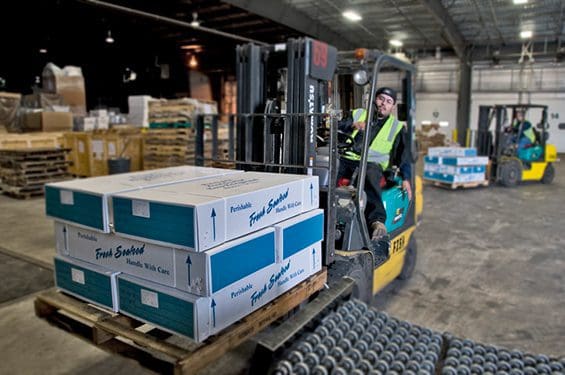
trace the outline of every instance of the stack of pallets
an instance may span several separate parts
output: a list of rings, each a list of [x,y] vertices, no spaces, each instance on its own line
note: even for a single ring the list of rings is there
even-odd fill
[[[192,126],[195,120],[197,102],[195,99],[187,98],[182,99],[170,100],[162,99],[149,101],[149,122],[151,128],[182,128]]]
[[[54,148],[32,148],[28,149],[0,150],[0,177],[1,181],[0,186],[4,194],[17,198],[23,199],[43,195],[43,186],[45,183],[58,181],[69,179],[67,155],[68,149]]]
[[[177,128],[175,129],[150,129],[144,134],[143,153],[143,164],[145,170],[184,165],[194,165],[196,160],[196,151],[195,128]],[[218,135],[218,151],[216,158],[225,161],[228,150],[227,131],[221,131]],[[212,138],[207,131],[205,135],[204,156],[207,160],[213,157]],[[211,166],[208,162],[204,165]]]

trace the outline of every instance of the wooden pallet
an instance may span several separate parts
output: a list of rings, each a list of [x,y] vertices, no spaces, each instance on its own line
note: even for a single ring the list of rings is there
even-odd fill
[[[36,196],[44,195],[43,185],[46,183],[65,180],[70,178],[67,170],[69,163],[66,159],[66,155],[69,149],[51,148],[31,148],[33,149],[11,150],[0,150],[0,176],[2,183],[4,194],[15,198],[26,199]]]
[[[294,309],[323,287],[327,279],[327,273],[324,269],[270,303],[231,326],[218,335],[212,337],[200,344],[177,335],[171,335],[152,326],[122,315],[103,310],[57,291],[50,290],[38,296],[34,303],[36,315],[52,324],[73,334],[106,351],[134,359],[144,366],[160,373],[195,374],[222,356]]]
[[[6,184],[13,186],[20,186],[24,187],[38,185],[42,186],[47,183],[53,182],[57,182],[67,180],[71,178],[69,174],[65,170],[64,172],[45,174],[36,175],[28,176],[2,176],[2,181]]]
[[[454,190],[458,188],[474,188],[482,186],[489,186],[489,180],[470,182],[459,182],[451,183],[439,181],[435,180],[425,179],[425,182],[437,187]]]
[[[71,149],[37,148],[32,149],[12,150],[0,150],[0,159],[4,160],[8,160],[16,162],[43,161],[56,160],[60,159],[65,160],[66,154]]]
[[[25,171],[25,172],[32,171],[43,171],[55,169],[66,169],[73,162],[64,160],[45,161],[37,162],[20,162],[16,163],[10,162],[5,162],[5,163],[0,160],[0,168],[7,168],[12,170]]]
[[[0,191],[5,195],[18,199],[30,199],[28,198],[43,196],[44,194],[44,190],[43,185],[36,185],[20,187],[11,185],[4,183],[0,183]]]

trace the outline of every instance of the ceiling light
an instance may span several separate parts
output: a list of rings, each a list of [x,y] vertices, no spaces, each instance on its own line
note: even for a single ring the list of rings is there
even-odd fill
[[[342,13],[343,17],[344,17],[349,20],[355,22],[362,20],[362,19],[361,15],[356,12],[352,10],[347,10]]]
[[[198,44],[188,44],[186,45],[182,45],[180,48],[184,50],[191,50],[195,52],[201,52],[203,48],[203,46]]]
[[[189,61],[189,67],[194,68],[196,68],[198,66],[198,62],[195,56],[196,55],[192,55]]]
[[[40,48],[39,51],[40,54],[45,54],[49,51],[45,48]]]
[[[525,30],[520,32],[520,37],[523,39],[528,39],[532,37],[533,33],[531,30]]]
[[[111,34],[111,30],[108,30],[108,33],[106,39],[105,38],[106,43],[110,43],[108,44],[114,43],[114,39]]]
[[[197,13],[195,12],[192,13],[193,19],[190,24],[192,27],[196,28],[200,26],[200,22],[199,22]]]
[[[403,44],[403,42],[399,40],[393,39],[392,41],[391,39],[389,43],[393,46],[396,47],[401,47]]]
[[[525,4],[529,1],[527,0],[513,0],[513,3],[518,5]]]

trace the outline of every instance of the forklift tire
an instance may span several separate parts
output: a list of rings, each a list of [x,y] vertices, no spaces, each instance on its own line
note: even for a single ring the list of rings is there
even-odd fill
[[[510,160],[505,162],[500,165],[500,180],[502,184],[507,187],[513,187],[517,185],[521,179],[522,171],[522,167],[520,161],[516,160]]]
[[[401,280],[406,280],[410,278],[414,271],[416,265],[417,257],[417,244],[416,239],[414,235],[412,235],[409,242],[408,247],[405,255],[404,264],[400,273],[397,278]]]
[[[552,183],[555,176],[555,170],[552,164],[550,163],[548,163],[545,169],[541,182],[545,184],[550,184]]]

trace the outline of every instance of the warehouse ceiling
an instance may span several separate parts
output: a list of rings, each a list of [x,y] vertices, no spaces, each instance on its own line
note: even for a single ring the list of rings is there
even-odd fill
[[[172,95],[185,91],[189,58],[195,56],[199,62],[197,69],[208,74],[234,74],[235,45],[252,40],[258,43],[280,43],[290,38],[306,35],[325,41],[342,49],[365,47],[405,53],[412,59],[438,53],[474,60],[506,59],[517,63],[524,47],[537,59],[561,60],[565,54],[562,46],[565,0],[528,1],[524,4],[515,4],[513,0],[205,0],[171,0],[165,1],[143,0],[19,0],[3,12],[5,22],[0,23],[3,39],[3,56],[10,56],[0,60],[0,77],[9,76],[7,89],[22,90],[30,88],[46,62],[54,62],[59,65],[80,65],[90,78],[89,91],[97,94],[110,91],[106,86],[109,77],[121,81],[124,69],[134,69],[138,74],[138,81],[120,84],[120,91],[112,92],[113,96],[146,91],[148,86],[154,89],[154,95]],[[347,10],[357,11],[362,19],[356,23],[345,19],[342,14]],[[521,31],[532,31],[532,38],[520,39]],[[400,47],[390,46],[391,39],[403,43]],[[109,32],[115,43],[105,43]],[[199,21],[199,27],[191,27],[191,21]]]
[[[338,46],[349,48],[360,46],[388,50],[390,40],[399,40],[403,45],[400,49],[414,55],[420,52],[433,50],[437,48],[453,50],[459,54],[470,53],[475,59],[488,58],[492,56],[514,56],[520,52],[523,44],[531,41],[536,55],[553,56],[559,51],[564,34],[564,16],[565,0],[529,0],[522,4],[515,4],[513,0],[277,0],[265,2],[258,0],[228,0],[227,2],[259,14],[263,14],[304,32],[308,32]],[[347,10],[353,10],[362,16],[362,20],[355,22],[348,21],[341,14]],[[520,38],[521,31],[532,31],[532,37],[527,39]],[[272,10],[277,8],[281,11],[276,15]],[[307,19],[301,19],[300,15],[304,15]]]
[[[391,49],[390,40],[402,42],[402,47],[391,47],[416,57],[420,54],[436,50],[453,51],[462,58],[464,54],[476,59],[499,55],[514,55],[520,52],[523,44],[532,41],[536,54],[554,55],[559,51],[564,33],[564,17],[565,0],[527,1],[523,4],[515,4],[513,0],[257,0],[175,0],[163,1],[141,0],[45,0],[40,2],[24,0],[17,3],[27,14],[31,7],[40,8],[38,24],[46,26],[46,33],[36,36],[37,43],[53,43],[59,36],[56,29],[61,29],[61,23],[70,23],[83,40],[101,40],[110,29],[115,40],[121,43],[151,45],[151,41],[159,41],[167,45],[201,45],[213,53],[218,50],[223,52],[248,38],[259,42],[274,43],[302,35],[312,36],[344,49],[360,47]],[[186,23],[181,25],[131,12],[128,8]],[[350,9],[363,17],[356,23],[345,19],[341,13]],[[242,36],[240,40],[222,37],[202,30],[216,31]],[[532,38],[520,39],[521,31],[532,31]],[[195,19],[200,22],[201,30],[188,26]],[[48,24],[55,18],[60,25]],[[113,8],[107,4],[124,7],[119,9]]]

